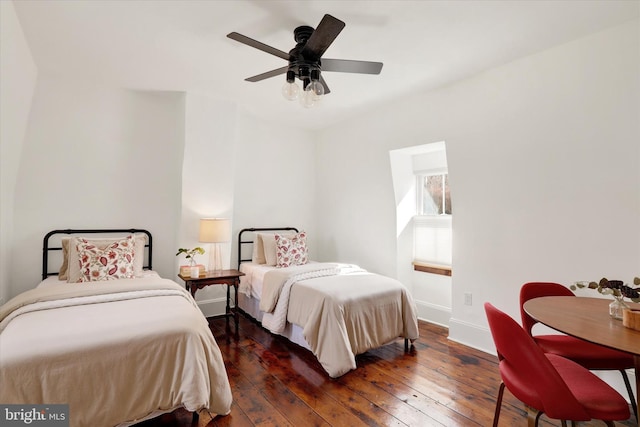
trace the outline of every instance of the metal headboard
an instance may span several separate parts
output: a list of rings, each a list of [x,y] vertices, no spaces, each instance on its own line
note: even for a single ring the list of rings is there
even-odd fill
[[[50,251],[62,251],[62,247],[49,247],[49,241],[52,236],[59,234],[116,234],[131,233],[129,234],[141,233],[145,234],[147,242],[145,245],[147,256],[147,262],[143,266],[144,269],[152,270],[152,235],[148,230],[131,228],[129,229],[61,229],[51,231],[44,236],[43,243],[42,281],[49,277],[47,276],[58,275],[58,271],[52,272],[48,272],[48,259]]]
[[[241,230],[238,235],[238,269],[240,268],[240,264],[245,261],[252,261],[251,257],[249,258],[242,258],[242,253],[243,245],[252,245],[254,242],[254,240],[243,240],[243,233],[251,233],[263,231],[294,231],[298,233],[298,229],[294,227],[277,227],[275,228],[246,228]]]

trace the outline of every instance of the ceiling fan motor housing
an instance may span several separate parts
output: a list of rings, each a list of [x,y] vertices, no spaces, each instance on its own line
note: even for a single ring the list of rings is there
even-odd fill
[[[294,31],[294,40],[299,44],[306,44],[307,41],[310,37],[314,31],[314,28],[313,28],[309,26],[298,26]]]
[[[287,74],[287,82],[292,83],[297,76],[303,82],[304,88],[312,81],[320,80],[321,63],[319,58],[308,58],[303,56],[302,52],[308,40],[315,30],[309,26],[299,26],[294,31],[294,39],[297,43],[295,47],[289,51],[289,68]]]

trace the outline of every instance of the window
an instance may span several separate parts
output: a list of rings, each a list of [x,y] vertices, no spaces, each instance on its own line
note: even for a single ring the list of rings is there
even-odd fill
[[[440,215],[444,214],[448,215],[452,214],[451,198],[450,194],[449,185],[448,174],[439,174],[435,175],[417,175],[417,198],[418,196],[417,211],[417,215]]]
[[[446,266],[451,266],[452,242],[452,224],[450,215],[418,215],[413,218],[414,236],[414,264],[432,264]]]
[[[396,231],[403,260],[410,257],[415,270],[441,275],[451,276],[452,250],[452,207],[449,186],[448,167],[445,142],[439,141],[390,151],[390,156],[394,189],[396,200]]]
[[[430,150],[414,157],[413,162],[416,185],[416,211],[413,219],[414,241],[414,268],[421,271],[434,272],[430,269],[445,270],[445,273],[437,272],[435,274],[451,274],[450,268],[452,260],[452,207],[445,147],[442,145],[429,145]]]

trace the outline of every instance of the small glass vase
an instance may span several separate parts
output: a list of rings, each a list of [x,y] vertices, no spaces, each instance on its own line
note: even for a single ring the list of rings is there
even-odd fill
[[[198,278],[200,274],[200,269],[198,265],[196,263],[195,259],[191,258],[190,261],[190,277],[193,278]]]
[[[622,320],[623,314],[624,309],[628,309],[630,307],[624,302],[624,297],[620,296],[614,296],[614,300],[609,305],[609,313],[611,317],[618,320]]]

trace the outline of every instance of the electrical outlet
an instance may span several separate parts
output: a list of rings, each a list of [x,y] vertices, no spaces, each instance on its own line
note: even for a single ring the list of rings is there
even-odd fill
[[[471,306],[472,306],[472,293],[464,293],[464,305]]]

